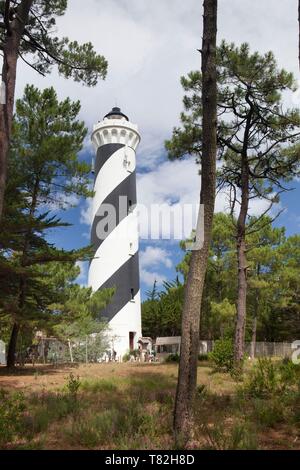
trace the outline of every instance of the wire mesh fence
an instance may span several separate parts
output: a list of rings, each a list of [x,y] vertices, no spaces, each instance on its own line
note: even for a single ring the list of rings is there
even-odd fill
[[[286,342],[255,342],[257,343],[245,342],[245,354],[250,357],[287,357],[291,357],[293,352],[292,343]],[[180,347],[181,337],[166,337],[164,338],[157,338],[156,346],[156,350],[159,355],[164,358],[170,354],[180,354]],[[205,355],[209,353],[213,350],[214,344],[214,340],[200,340],[199,347],[199,355]]]

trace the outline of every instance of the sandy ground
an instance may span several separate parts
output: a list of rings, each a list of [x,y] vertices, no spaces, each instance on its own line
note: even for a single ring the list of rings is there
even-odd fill
[[[0,367],[0,388],[8,390],[18,390],[28,393],[44,389],[51,390],[63,387],[68,380],[69,374],[72,373],[82,379],[100,379],[123,378],[145,375],[157,376],[158,381],[161,375],[176,379],[178,368],[177,364],[161,364],[117,363],[110,363],[106,364],[92,364],[75,366],[67,365],[60,365],[56,366],[48,365],[37,365],[33,368],[30,364],[23,368],[17,369],[12,373],[8,373],[4,367]],[[219,373],[211,373],[211,369],[204,366],[198,367],[198,383],[212,389],[216,393],[233,393],[235,386],[234,381],[230,379],[227,375]]]

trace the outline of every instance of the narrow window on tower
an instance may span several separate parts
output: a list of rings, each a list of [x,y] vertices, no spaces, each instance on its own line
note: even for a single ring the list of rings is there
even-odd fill
[[[130,242],[129,245],[129,255],[133,256],[134,255],[133,250],[133,242]]]
[[[131,288],[131,301],[134,301],[134,290],[135,289]]]
[[[128,214],[130,214],[132,209],[132,200],[128,200]]]

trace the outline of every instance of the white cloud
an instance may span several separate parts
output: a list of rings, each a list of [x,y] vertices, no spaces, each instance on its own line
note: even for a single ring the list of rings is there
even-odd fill
[[[156,272],[152,272],[142,269],[140,269],[140,279],[146,286],[151,287],[153,286],[155,281],[156,281],[158,285],[163,284],[163,282],[167,280],[166,276],[165,276],[160,273]]]
[[[66,210],[72,207],[76,207],[79,203],[80,199],[76,194],[67,194],[60,192],[62,193],[56,193],[55,198],[56,199],[50,202],[49,200],[44,206],[45,208],[54,212],[57,212],[61,210]]]
[[[145,207],[147,212],[141,211],[139,221],[141,238],[147,239],[151,230],[161,235],[162,231],[161,220],[154,220],[150,218],[151,212],[151,208],[155,208],[155,205],[164,206],[171,206],[174,214],[176,214],[175,219],[180,227],[182,217],[183,207],[191,205],[192,209],[191,212],[187,211],[184,220],[184,225],[181,238],[188,237],[191,232],[195,227],[198,213],[197,209],[197,205],[199,201],[201,179],[198,172],[199,169],[193,158],[178,161],[164,161],[155,168],[145,173],[137,173],[137,191],[138,195],[137,199],[140,205]],[[93,213],[92,208],[92,199],[87,199],[81,209],[80,222],[91,227]],[[228,213],[230,209],[228,194],[224,190],[216,196],[215,212],[223,212]],[[250,202],[250,215],[258,216],[264,212],[269,206],[269,201],[257,199]],[[280,205],[274,205],[273,213],[281,209]],[[171,236],[174,236],[174,227],[172,224],[171,229]],[[151,228],[149,222],[151,219]],[[177,209],[181,209],[176,213]]]
[[[81,261],[77,261],[76,264],[76,266],[80,268],[80,273],[76,280],[76,282],[82,286],[82,287],[86,287],[87,285],[88,267],[88,262]]]
[[[196,223],[197,215],[197,206],[199,199],[200,178],[198,174],[197,168],[193,159],[188,159],[181,161],[165,161],[161,163],[152,171],[137,175],[137,199],[139,203],[147,208],[147,213],[141,210],[140,217],[140,233],[142,238],[147,238],[150,231],[161,234],[162,230],[162,223],[160,219],[150,218],[151,210],[155,211],[155,205],[164,206],[162,205],[171,206],[175,222],[170,228],[171,236],[177,232],[175,226],[179,228],[179,237],[183,239],[182,234],[185,233],[187,237]],[[185,213],[185,205],[193,205],[190,207]],[[167,214],[162,217],[166,220]],[[184,226],[182,222],[184,218]],[[149,222],[151,219],[151,227]]]
[[[162,284],[166,280],[166,276],[165,276],[159,272],[162,267],[165,267],[169,269],[172,268],[173,264],[170,253],[166,250],[158,247],[148,246],[145,250],[140,252],[140,273],[141,281],[148,286],[152,286],[156,280],[157,284]]]
[[[193,203],[199,200],[200,182],[200,178],[197,172],[197,166],[192,158],[180,161],[166,161],[160,164],[157,168],[150,172],[142,174],[138,174],[137,180],[138,198],[138,202],[147,206],[152,203],[156,204],[171,203]]]
[[[198,172],[198,167],[195,163],[194,159],[190,158],[182,161],[167,161],[160,164],[155,170],[142,174],[138,175],[137,185],[138,191],[138,199],[139,203],[145,205],[148,209],[149,214],[151,205],[156,204],[171,204],[175,212],[179,205],[182,209],[185,205],[192,205],[193,209],[191,213],[187,212],[187,216],[184,221],[184,233],[187,238],[196,225],[197,215],[197,205],[199,201],[201,182]],[[224,191],[217,194],[215,205],[215,212],[221,212],[228,213],[230,209],[229,197],[227,192]],[[268,208],[270,203],[265,200],[256,199],[251,201],[250,206],[250,215],[259,216]],[[140,221],[140,231],[142,238],[147,238],[149,222],[147,216],[142,211]],[[279,205],[275,205],[274,210],[278,210]],[[178,217],[181,221],[180,211]],[[161,225],[159,229],[161,234]]]
[[[161,0],[157,3],[140,0],[85,0],[83,9],[81,0],[73,0],[69,3],[66,15],[58,20],[58,33],[82,42],[91,41],[97,50],[107,58],[109,64],[107,80],[100,81],[96,88],[89,88],[62,78],[55,72],[43,79],[20,60],[18,67],[16,96],[20,97],[27,82],[32,83],[42,88],[53,85],[56,89],[60,98],[80,99],[82,106],[81,115],[91,131],[93,125],[117,103],[139,126],[142,138],[137,157],[140,170],[147,168],[150,172],[138,175],[138,201],[143,204],[172,202],[176,204],[195,203],[199,200],[200,179],[192,159],[181,162],[160,162],[164,141],[170,137],[173,126],[177,125],[182,107],[182,89],[180,83],[180,76],[200,67],[200,56],[197,50],[201,47],[202,29],[202,3],[198,0]],[[249,42],[252,49],[262,52],[273,50],[280,65],[298,75],[298,68],[296,0],[285,2],[281,0],[219,0],[218,40],[224,39],[238,43]],[[91,204],[89,200],[81,214],[80,222],[91,225]],[[228,208],[228,201],[225,193],[217,196],[216,211],[222,211]],[[265,210],[266,204],[260,201],[252,203],[254,213]],[[90,144],[86,143],[86,150],[91,151]],[[190,220],[191,229],[195,224]]]
[[[81,0],[73,0],[69,3],[66,15],[58,19],[58,34],[75,39],[80,42],[91,41],[99,53],[103,54],[109,62],[108,75],[105,81],[90,89],[70,80],[64,80],[55,73],[43,78],[27,66],[20,59],[17,81],[17,96],[21,95],[26,83],[30,82],[42,87],[53,85],[61,98],[69,96],[73,99],[80,99],[82,103],[82,115],[90,128],[117,102],[135,123],[139,124],[142,136],[140,155],[149,157],[149,151],[145,152],[155,141],[158,146],[162,146],[164,140],[170,136],[172,127],[178,123],[179,114],[182,108],[181,99],[183,94],[179,80],[181,75],[200,67],[200,54],[196,51],[201,47],[202,27],[202,3],[198,0],[161,0],[157,2],[136,0],[85,0],[83,9]],[[296,0],[285,1],[279,0],[219,0],[219,13],[218,38],[239,43],[247,41],[253,48],[263,52],[273,50],[281,66],[298,73],[297,52],[297,7]]]
[[[160,265],[163,265],[168,268],[171,268],[173,264],[170,255],[167,250],[157,247],[148,246],[145,250],[140,253],[140,262],[141,268],[147,268],[152,267],[150,268],[156,267]]]
[[[89,198],[85,200],[83,206],[80,211],[80,223],[83,224],[90,226],[91,226],[93,219],[93,199],[91,198]]]

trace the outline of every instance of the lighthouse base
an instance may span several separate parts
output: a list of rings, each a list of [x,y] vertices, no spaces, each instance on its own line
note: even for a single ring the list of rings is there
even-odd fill
[[[140,290],[134,298],[130,301],[109,321],[106,337],[111,353],[113,359],[115,355],[116,360],[122,361],[124,355],[129,353],[134,350],[138,349],[138,342],[142,336],[141,325],[141,311]]]

